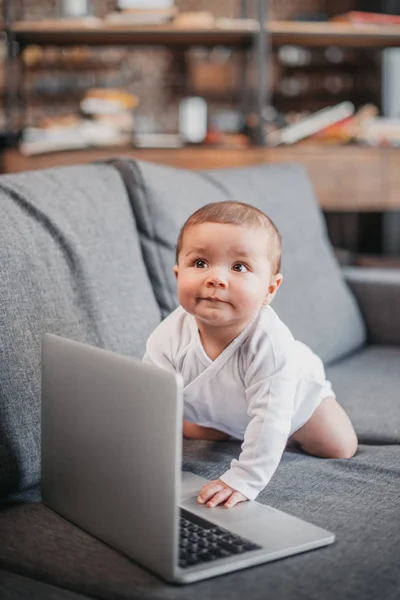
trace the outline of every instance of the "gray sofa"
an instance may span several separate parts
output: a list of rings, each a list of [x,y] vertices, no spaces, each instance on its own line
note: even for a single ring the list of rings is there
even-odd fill
[[[304,170],[294,165],[261,166],[203,172],[192,172],[119,159],[107,163],[47,170],[0,177],[0,598],[60,599],[71,600],[89,597],[105,599],[202,599],[212,597],[236,599],[301,600],[359,599],[392,600],[400,597],[400,338],[400,272],[339,268],[328,240],[323,219]],[[48,509],[40,502],[40,347],[42,334],[48,331],[133,356],[142,356],[148,334],[177,304],[173,272],[174,248],[179,228],[190,213],[207,202],[231,198],[249,202],[268,212],[282,233],[284,283],[273,305],[297,338],[307,343],[322,357],[339,399],[352,418],[359,437],[359,450],[352,460],[322,460],[288,449],[271,482],[258,499],[336,532],[335,545],[182,588],[167,584]],[[207,477],[217,477],[239,453],[239,442],[216,443],[184,441],[183,468]],[[114,493],[124,493],[124,481]]]

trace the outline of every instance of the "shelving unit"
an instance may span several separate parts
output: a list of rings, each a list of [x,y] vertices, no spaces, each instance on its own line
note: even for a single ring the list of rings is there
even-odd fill
[[[242,99],[241,104],[244,111],[247,81],[246,72],[246,54],[254,52],[257,65],[258,81],[256,102],[251,111],[258,115],[258,125],[255,129],[255,143],[264,144],[264,129],[262,125],[262,111],[268,101],[268,93],[266,75],[266,65],[268,50],[265,30],[261,25],[267,18],[265,3],[261,0],[257,0],[258,21],[250,20],[241,20],[229,27],[192,28],[186,29],[172,25],[141,27],[124,24],[110,24],[99,19],[76,21],[57,19],[45,21],[22,21],[22,0],[15,9],[19,17],[13,21],[11,13],[11,3],[16,0],[4,0],[4,14],[5,30],[8,42],[8,52],[6,112],[7,118],[11,130],[15,129],[14,118],[16,113],[23,117],[26,106],[24,91],[24,67],[22,54],[25,47],[32,44],[43,46],[49,45],[58,47],[86,45],[95,46],[130,46],[135,47],[156,46],[171,49],[186,50],[195,46],[211,47],[226,46],[241,52],[243,56],[240,94]],[[240,0],[241,17],[245,19],[247,12],[247,0]]]
[[[69,47],[82,45],[95,46],[125,46],[138,47],[155,46],[184,51],[196,46],[208,47],[225,46],[241,52],[243,57],[254,54],[257,70],[257,91],[251,107],[247,101],[246,58],[242,60],[241,86],[240,93],[242,110],[256,114],[258,125],[255,130],[254,143],[264,146],[263,110],[268,104],[270,93],[267,75],[267,66],[271,48],[289,44],[313,48],[334,45],[349,48],[375,48],[400,47],[400,25],[356,25],[332,22],[303,22],[269,21],[266,12],[266,3],[262,0],[257,0],[258,20],[239,21],[232,27],[214,27],[198,29],[184,29],[171,25],[140,27],[123,24],[110,24],[99,19],[90,19],[79,21],[56,19],[44,21],[27,21],[22,19],[22,0],[12,9],[18,19],[11,19],[11,0],[4,0],[4,20],[8,43],[7,80],[8,87],[5,100],[6,118],[10,131],[20,128],[23,124],[26,105],[22,53],[24,48],[32,44],[43,46]],[[241,17],[246,17],[248,1],[240,0]]]

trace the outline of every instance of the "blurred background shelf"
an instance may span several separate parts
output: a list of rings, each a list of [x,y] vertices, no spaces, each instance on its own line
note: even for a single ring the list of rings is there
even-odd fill
[[[288,44],[315,47],[322,47],[333,45],[351,47],[372,47],[379,48],[400,46],[400,25],[358,25],[328,22],[304,22],[282,21],[270,21],[265,28],[269,32],[272,45],[279,45]]]
[[[169,46],[173,47],[199,45],[203,46],[232,45],[246,47],[250,46],[254,39],[254,35],[258,32],[258,27],[249,25],[245,26],[205,28],[199,29],[194,28],[186,29],[176,27],[172,25],[138,27],[129,25],[115,24],[111,25],[100,21],[92,25],[80,23],[64,25],[60,20],[50,20],[48,21],[16,21],[12,28],[17,42],[23,46],[31,44],[39,45],[44,44],[56,46],[81,45],[112,45]]]
[[[245,27],[238,26],[231,28],[182,29],[172,26],[134,27],[127,25],[111,25],[101,22],[91,25],[84,24],[64,25],[56,21],[17,21],[12,25],[16,41],[24,46],[29,44],[72,45],[94,44],[101,45],[155,45],[188,46],[197,44],[202,46],[215,45],[229,45],[250,46],[259,27],[250,24]],[[269,21],[264,28],[271,44],[276,46],[285,44],[300,45],[312,47],[334,45],[350,47],[400,47],[400,25],[359,25],[324,22]]]

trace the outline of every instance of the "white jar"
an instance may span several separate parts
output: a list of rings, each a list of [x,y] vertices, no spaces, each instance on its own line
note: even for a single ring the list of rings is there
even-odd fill
[[[89,0],[57,0],[57,13],[58,17],[65,18],[77,18],[86,16],[90,14],[89,7]]]

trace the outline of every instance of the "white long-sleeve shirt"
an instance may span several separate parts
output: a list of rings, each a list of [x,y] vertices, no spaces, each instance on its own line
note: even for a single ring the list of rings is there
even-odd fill
[[[254,499],[270,480],[279,463],[289,436],[306,422],[324,397],[334,396],[330,383],[326,380],[322,361],[308,347],[294,339],[291,333],[271,307],[261,308],[259,314],[229,345],[214,361],[210,359],[203,348],[195,319],[180,306],[173,312],[153,331],[148,340],[144,360],[182,376],[184,388],[184,418],[191,422],[208,427],[213,427],[243,441],[240,457],[232,461],[229,470],[220,476],[221,480],[250,499]]]

